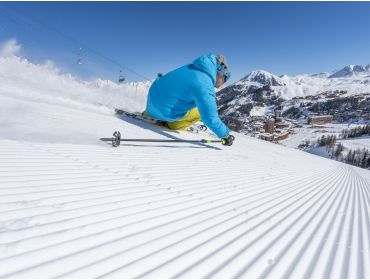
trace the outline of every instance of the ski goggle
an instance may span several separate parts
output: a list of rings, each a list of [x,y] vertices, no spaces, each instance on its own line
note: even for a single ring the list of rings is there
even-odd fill
[[[221,73],[224,77],[225,81],[225,83],[230,79],[231,75],[230,71],[224,66],[226,65],[223,65],[217,64],[217,71]]]

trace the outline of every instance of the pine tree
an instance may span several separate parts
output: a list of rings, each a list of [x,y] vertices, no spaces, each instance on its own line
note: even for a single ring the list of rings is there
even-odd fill
[[[361,166],[362,168],[366,168],[367,166],[366,167],[367,163],[367,159],[369,155],[368,151],[364,149],[364,150],[361,162]]]
[[[344,147],[340,142],[336,147],[334,153],[335,158],[338,159],[344,149]]]
[[[352,150],[348,150],[350,151],[348,152],[346,157],[346,161],[348,164],[352,164],[353,160],[353,151]]]

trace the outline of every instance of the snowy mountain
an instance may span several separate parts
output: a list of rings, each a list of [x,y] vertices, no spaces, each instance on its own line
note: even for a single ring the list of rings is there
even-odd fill
[[[240,82],[247,83],[256,83],[260,85],[277,86],[284,86],[285,84],[282,79],[266,71],[262,70],[257,70],[259,71],[254,71],[249,74],[245,77],[240,80]]]
[[[314,74],[305,74],[294,76],[290,76],[284,75],[279,77],[268,72],[261,70],[252,72],[245,77],[231,85],[222,89],[218,93],[218,101],[220,109],[225,117],[242,117],[269,112],[269,108],[284,106],[284,101],[288,101],[294,98],[304,98],[308,96],[315,96],[322,94],[336,92],[346,93],[341,96],[346,97],[366,93],[370,93],[370,65],[365,67],[350,65],[331,75],[326,72]]]
[[[124,138],[188,139],[209,138],[207,131],[196,134],[166,131],[130,118],[114,116],[112,109],[116,104],[133,112],[145,106],[146,87],[127,84],[120,85],[99,81],[99,86],[91,82],[80,81],[68,74],[59,73],[49,66],[32,64],[27,61],[14,57],[0,60],[0,278],[274,278],[370,278],[370,232],[369,215],[370,173],[362,169],[235,133],[236,140],[233,146],[178,143],[174,144],[132,143],[113,148],[97,139],[111,136],[113,131],[120,130]],[[252,82],[272,82],[259,77]]]
[[[370,79],[370,65],[366,66],[367,67],[350,65],[345,67],[341,70],[331,75],[327,72],[312,74],[304,74],[293,76],[284,75],[280,77],[263,70],[253,71],[245,77],[230,86],[223,89],[224,90],[232,88],[243,89],[241,93],[251,93],[250,88],[254,89],[257,87],[268,86],[272,88],[276,94],[286,99],[289,99],[298,96],[314,95],[324,91],[345,90],[352,94],[364,92],[370,92],[370,87],[369,83]]]
[[[370,75],[370,64],[366,66],[358,65],[349,65],[331,75],[330,78],[338,78],[347,77],[359,74],[366,74]]]

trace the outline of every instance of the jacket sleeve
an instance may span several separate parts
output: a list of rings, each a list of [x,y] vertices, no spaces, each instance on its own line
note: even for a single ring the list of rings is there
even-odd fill
[[[198,88],[193,91],[193,97],[196,105],[198,109],[202,120],[204,124],[208,127],[220,138],[228,136],[230,131],[228,127],[222,122],[218,114],[214,87],[210,88],[209,86],[204,86]]]

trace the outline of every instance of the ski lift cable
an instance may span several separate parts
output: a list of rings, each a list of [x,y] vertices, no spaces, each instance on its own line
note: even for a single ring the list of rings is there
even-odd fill
[[[53,27],[47,25],[41,21],[31,16],[24,16],[26,15],[20,13],[12,8],[10,8],[0,7],[4,10],[10,11],[8,10],[10,9],[15,13],[35,23],[52,32],[56,33],[60,36],[67,40],[71,41],[80,46],[81,46],[86,49],[98,56],[120,67],[125,69],[130,72],[150,82],[152,80],[131,69],[125,66],[111,58],[96,50],[92,48],[72,37],[60,31]],[[11,20],[15,21],[14,19]]]
[[[30,16],[26,16],[17,12],[18,11],[14,11],[14,9],[10,8],[11,9],[17,14],[22,16],[22,17],[26,18],[31,21],[36,23],[46,29],[55,33],[56,33],[62,37],[75,43],[83,47],[96,55],[101,57],[106,60],[120,67],[125,69],[134,74],[151,82],[152,81],[148,78],[129,68],[121,64],[109,57],[97,51],[83,43],[68,35],[67,35],[52,27],[48,26],[42,22],[35,18]],[[7,10],[7,8],[2,7],[3,10]],[[16,21],[13,18],[12,21]]]
[[[16,24],[23,27],[27,24],[24,23],[20,23],[20,21],[16,20],[12,17],[5,13],[0,8],[0,15],[6,18]],[[3,6],[2,8],[4,9]]]

